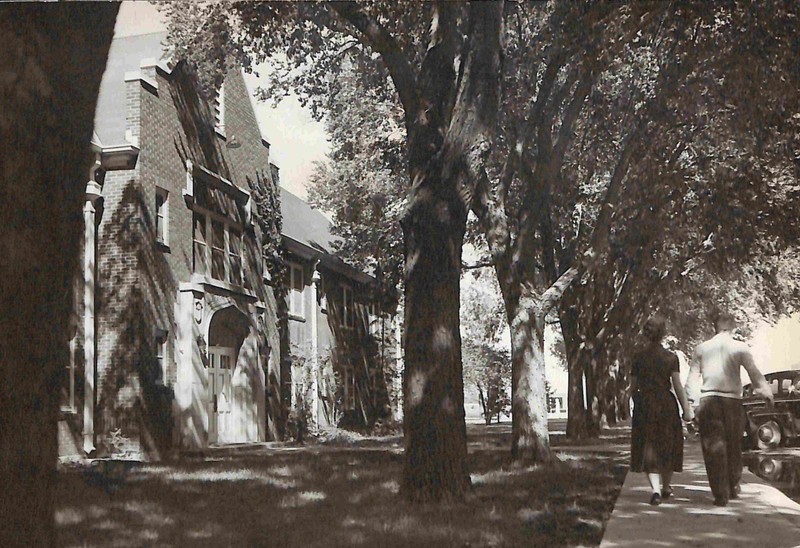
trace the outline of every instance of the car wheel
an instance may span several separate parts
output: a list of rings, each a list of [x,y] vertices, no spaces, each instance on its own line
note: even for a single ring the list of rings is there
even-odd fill
[[[775,481],[779,480],[782,474],[782,469],[783,463],[779,460],[771,458],[766,458],[759,461],[757,475],[764,479],[771,481]]]
[[[757,442],[760,449],[771,449],[779,446],[781,442],[782,436],[780,426],[774,421],[768,421],[759,426],[756,435]]]

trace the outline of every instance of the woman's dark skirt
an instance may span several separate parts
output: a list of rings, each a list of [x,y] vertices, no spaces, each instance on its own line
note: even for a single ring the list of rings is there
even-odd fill
[[[683,457],[683,432],[677,402],[673,394],[668,392],[638,392],[634,397],[634,411],[632,421],[631,446],[631,472],[661,473],[671,471],[678,472],[682,471]]]

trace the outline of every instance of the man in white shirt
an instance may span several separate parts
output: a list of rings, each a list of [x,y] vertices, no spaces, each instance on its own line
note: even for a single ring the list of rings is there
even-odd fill
[[[697,401],[697,386],[702,378],[697,416],[704,460],[715,505],[726,506],[729,499],[737,497],[740,490],[739,483],[742,471],[742,451],[741,444],[744,426],[741,401],[742,391],[740,367],[745,367],[756,393],[772,402],[773,394],[763,375],[755,365],[751,351],[745,343],[735,340],[731,333],[735,326],[735,319],[730,313],[720,313],[715,322],[716,335],[696,348],[686,383],[686,390],[690,400]]]

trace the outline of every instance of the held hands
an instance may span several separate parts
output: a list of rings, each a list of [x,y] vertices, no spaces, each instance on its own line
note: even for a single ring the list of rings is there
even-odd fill
[[[693,421],[695,417],[692,408],[687,408],[689,409],[684,410],[682,417],[685,422],[689,422]]]

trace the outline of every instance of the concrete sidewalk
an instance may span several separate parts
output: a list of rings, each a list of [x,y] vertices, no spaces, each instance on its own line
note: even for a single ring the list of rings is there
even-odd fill
[[[747,470],[743,474],[741,483],[742,491],[739,499],[733,500],[725,507],[716,507],[709,487],[698,440],[690,439],[685,443],[684,471],[673,476],[674,495],[659,506],[650,506],[650,488],[645,473],[628,473],[606,528],[601,547],[682,546],[743,546],[763,548],[800,546],[800,505]]]

